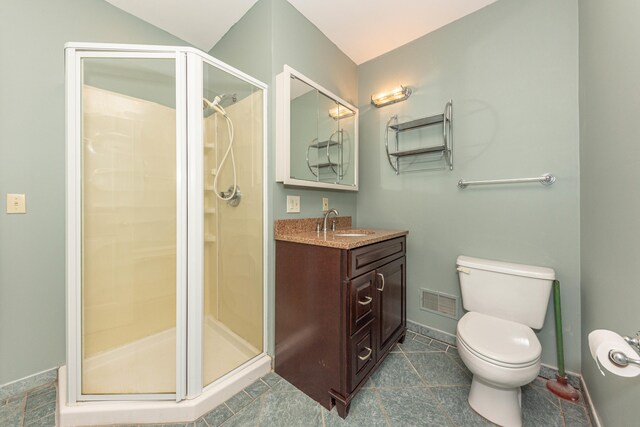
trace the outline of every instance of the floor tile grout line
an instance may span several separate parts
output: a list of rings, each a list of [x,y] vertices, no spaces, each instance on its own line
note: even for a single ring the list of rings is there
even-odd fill
[[[387,425],[387,426],[391,427],[394,425],[392,425],[385,407],[384,406],[380,393],[378,389],[375,389],[374,392],[378,406],[383,414],[384,420]]]
[[[264,406],[264,400],[262,399],[263,395],[261,395],[257,398],[260,398],[260,403],[258,416],[258,420],[256,424],[256,427],[258,427],[262,418]]]
[[[455,365],[462,373],[464,375],[472,380],[474,375],[470,375],[468,371],[468,366],[467,368],[465,364],[464,366],[464,362],[461,363],[449,353],[446,350],[444,353],[447,357],[448,359],[452,361]]]
[[[455,363],[454,364],[462,374],[466,377],[471,379],[472,381],[472,376],[468,375],[466,371],[460,367],[458,363],[457,363],[449,356],[446,357],[451,361]],[[429,386],[431,386],[431,385],[427,380],[423,378],[417,370],[417,369],[413,364],[409,358],[408,358],[405,353],[405,356],[414,370],[423,381]],[[453,386],[460,385],[468,385],[466,384],[449,384]],[[434,384],[433,386],[439,386],[438,384]],[[443,353],[446,355],[446,352]]]
[[[20,425],[23,427],[26,419],[26,410],[28,395],[29,394],[25,393],[23,398],[22,407],[22,413]]]
[[[430,388],[432,387],[427,387],[435,402],[440,412],[444,414],[445,418],[449,420],[453,426],[459,427],[458,426],[451,417],[448,411],[444,408],[435,392]]]
[[[421,383],[418,385],[413,385],[415,386],[407,385],[380,387],[381,390],[402,390],[409,389],[430,388],[440,387],[444,388],[451,387],[449,388],[462,387],[470,387],[470,384],[431,384]]]
[[[565,418],[564,411],[562,407],[562,404],[560,404],[560,415],[563,427],[567,427],[566,419]]]
[[[412,363],[405,353],[403,353],[403,355],[413,370],[417,375],[420,380],[422,380],[423,384],[428,385],[430,384],[420,375],[420,374],[417,370],[417,369]]]
[[[547,391],[546,387],[541,390],[540,390],[542,387],[531,385],[530,387],[544,399],[546,400],[558,408],[562,409],[562,405],[560,399],[554,395],[548,390]],[[548,398],[550,394],[553,399]]]
[[[46,400],[40,403],[39,405],[32,408],[28,406],[29,404],[29,395],[26,396],[27,400],[25,406],[25,413],[29,411],[34,411],[43,407],[48,404],[53,403],[50,401]],[[54,392],[54,397],[53,402],[55,405],[56,401],[55,403],[57,396],[57,391]],[[54,410],[55,412],[55,408],[54,406]]]
[[[236,414],[235,413],[229,406],[228,404],[227,406],[227,401],[230,399],[227,399],[223,404],[232,414],[232,416]],[[216,408],[212,409],[215,410],[215,409]]]

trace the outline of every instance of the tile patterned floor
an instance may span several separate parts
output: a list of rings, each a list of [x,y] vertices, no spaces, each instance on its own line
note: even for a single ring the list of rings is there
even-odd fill
[[[343,421],[334,410],[328,411],[274,373],[270,373],[195,422],[173,425],[185,427],[282,426],[290,427],[391,426],[489,426],[493,425],[472,411],[467,402],[471,376],[459,357],[455,348],[409,331],[405,343],[398,345],[353,400],[349,416]],[[544,380],[539,378],[523,388],[523,418],[525,427],[591,427],[585,403],[575,404],[560,400],[546,390]],[[0,427],[55,426],[55,384],[52,383],[0,402]]]

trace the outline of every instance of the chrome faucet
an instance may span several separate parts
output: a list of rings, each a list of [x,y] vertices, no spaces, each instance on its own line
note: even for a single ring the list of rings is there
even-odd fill
[[[340,214],[339,213],[336,209],[330,209],[325,213],[324,218],[322,231],[325,232],[327,231],[327,220],[329,216],[329,215],[333,213],[336,217]]]

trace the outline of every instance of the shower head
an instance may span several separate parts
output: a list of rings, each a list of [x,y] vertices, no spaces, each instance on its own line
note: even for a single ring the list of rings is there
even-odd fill
[[[231,103],[233,103],[237,102],[237,94],[235,93],[224,93],[220,95],[215,98],[218,98],[220,103],[224,102],[230,99],[231,101]]]
[[[221,106],[222,102],[228,99],[231,99],[233,103],[237,101],[237,97],[236,93],[230,94],[223,93],[225,94],[217,95],[213,98],[213,102],[203,97],[203,106],[205,118],[208,117],[215,112],[219,113],[226,117],[226,113],[225,109]]]
[[[223,107],[220,106],[221,98],[220,96],[215,96],[212,102],[207,99],[203,97],[203,105],[205,117],[209,116],[215,112],[217,112],[226,117],[226,112]]]

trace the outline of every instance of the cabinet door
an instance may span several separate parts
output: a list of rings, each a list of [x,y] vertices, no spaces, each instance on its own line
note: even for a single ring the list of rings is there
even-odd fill
[[[404,327],[405,311],[406,258],[402,257],[376,270],[377,279],[376,284],[377,301],[376,314],[378,328],[377,333],[377,338],[378,354],[381,355],[385,353],[393,343],[391,339],[400,328]]]

